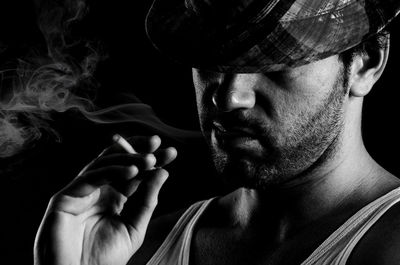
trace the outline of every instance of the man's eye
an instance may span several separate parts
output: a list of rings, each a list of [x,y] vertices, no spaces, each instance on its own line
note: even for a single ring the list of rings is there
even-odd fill
[[[281,71],[267,72],[262,74],[272,81],[279,84],[285,84],[294,80],[302,76],[302,72],[300,69],[296,68],[287,68],[289,69],[279,70]]]
[[[287,79],[290,75],[291,74],[287,72],[289,71],[283,70],[282,71],[266,72],[262,74],[265,76],[272,81],[273,81],[277,83],[281,83],[287,80]]]

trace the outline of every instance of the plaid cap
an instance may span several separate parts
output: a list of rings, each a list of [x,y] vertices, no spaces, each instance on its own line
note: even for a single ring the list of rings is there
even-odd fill
[[[400,12],[400,0],[167,0],[155,0],[146,18],[146,28],[148,36],[156,48],[174,60],[198,68],[220,72],[264,72],[281,70],[285,68],[299,66],[337,54],[355,46],[379,32]]]

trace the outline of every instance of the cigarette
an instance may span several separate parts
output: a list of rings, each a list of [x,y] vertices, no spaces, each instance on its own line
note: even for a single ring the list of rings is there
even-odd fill
[[[129,153],[133,154],[137,153],[136,152],[126,139],[121,136],[117,134],[113,136],[114,143],[115,142],[120,145],[123,149]]]

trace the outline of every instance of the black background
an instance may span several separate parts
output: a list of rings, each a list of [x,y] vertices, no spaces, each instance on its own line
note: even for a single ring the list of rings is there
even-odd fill
[[[197,116],[190,68],[172,63],[154,49],[146,37],[143,21],[152,1],[115,1],[90,1],[90,10],[85,19],[78,26],[80,34],[102,41],[104,50],[109,56],[99,64],[94,78],[102,85],[97,89],[96,104],[103,107],[126,103],[127,98],[123,93],[133,95],[145,103],[151,105],[159,117],[168,124],[190,130],[198,130]],[[61,135],[62,141],[58,143],[52,137],[45,135],[35,146],[12,158],[0,161],[2,167],[1,186],[1,218],[2,264],[32,264],[32,254],[34,237],[50,197],[76,176],[80,169],[111,143],[111,136],[117,132],[125,136],[141,134],[151,134],[155,132],[136,123],[128,123],[109,125],[94,124],[75,111],[69,111],[64,113],[54,113],[51,124]],[[400,145],[398,125],[400,86],[398,85],[400,72],[398,67],[400,38],[396,32],[399,27],[395,25],[393,29],[391,54],[387,69],[379,82],[365,100],[363,127],[363,134],[367,148],[374,158],[384,167],[396,175],[400,175],[400,168],[397,155]],[[216,195],[221,191],[220,184],[213,170],[205,145],[202,141],[183,143],[164,137],[165,144],[177,146],[179,152],[177,160],[169,166],[170,178],[164,187],[160,196],[160,204],[155,214],[159,215],[186,206],[197,200]],[[10,29],[20,27],[19,22],[7,23]]]

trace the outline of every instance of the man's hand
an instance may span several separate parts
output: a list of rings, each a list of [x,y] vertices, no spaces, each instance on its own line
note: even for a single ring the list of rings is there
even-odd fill
[[[115,144],[102,152],[99,156],[85,167],[72,182],[52,197],[41,224],[36,237],[34,251],[36,265],[81,265],[85,264],[108,265],[125,265],[142,244],[149,221],[157,203],[158,192],[168,176],[168,172],[161,168],[168,164],[176,158],[177,153],[175,148],[159,149],[162,140],[157,136],[149,137],[135,137],[131,139],[132,146],[119,136],[114,137]]]

